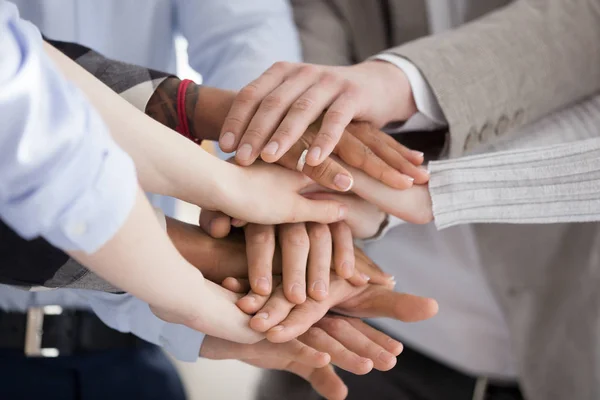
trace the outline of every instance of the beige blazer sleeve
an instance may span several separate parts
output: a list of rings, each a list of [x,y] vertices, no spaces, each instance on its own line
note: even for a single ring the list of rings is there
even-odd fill
[[[430,84],[448,121],[450,130],[449,156],[456,157],[490,143],[521,126],[600,90],[600,2],[596,0],[517,0],[509,5],[450,32],[416,40],[387,51],[406,58],[418,67]]]

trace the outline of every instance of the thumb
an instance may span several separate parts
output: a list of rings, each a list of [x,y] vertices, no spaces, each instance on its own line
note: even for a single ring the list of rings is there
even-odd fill
[[[229,234],[231,227],[231,221],[230,217],[223,213],[219,211],[214,211],[202,209],[200,214],[199,223],[200,227],[207,233],[214,238],[221,238],[225,237]]]

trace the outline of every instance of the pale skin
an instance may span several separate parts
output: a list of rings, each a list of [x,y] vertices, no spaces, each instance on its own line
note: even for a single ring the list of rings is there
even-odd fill
[[[240,91],[233,104],[223,125],[219,142],[224,151],[237,151],[236,160],[242,165],[249,165],[259,156],[267,162],[276,162],[300,138],[309,125],[323,114],[323,121],[316,136],[312,142],[306,160],[308,165],[315,166],[323,162],[335,148],[349,123],[354,120],[368,122],[379,128],[390,122],[406,120],[417,111],[409,82],[404,73],[394,65],[380,61],[367,61],[356,65],[343,67],[281,62],[275,64],[259,77]],[[426,181],[428,177],[407,164],[398,169],[419,183]]]

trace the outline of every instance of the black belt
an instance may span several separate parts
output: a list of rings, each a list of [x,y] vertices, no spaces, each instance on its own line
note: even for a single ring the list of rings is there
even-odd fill
[[[63,310],[60,306],[32,307],[27,313],[9,312],[0,312],[0,349],[21,349],[27,356],[52,357],[70,355],[77,353],[106,350],[111,349],[136,347],[145,342],[131,334],[119,332],[108,327],[94,314],[90,312],[73,310]]]
[[[524,398],[517,383],[515,382],[506,382],[487,377],[475,377],[467,375],[446,365],[442,364],[431,358],[415,350],[405,346],[402,353],[398,358],[399,362],[406,363],[407,367],[417,369],[419,373],[425,376],[430,376],[434,380],[443,377],[448,382],[460,393],[472,393],[470,397],[474,400],[494,400],[498,399],[523,400]]]

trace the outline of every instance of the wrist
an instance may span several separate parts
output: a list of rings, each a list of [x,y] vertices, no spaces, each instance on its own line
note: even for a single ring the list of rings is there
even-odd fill
[[[402,121],[406,121],[418,111],[408,77],[402,69],[386,61],[380,60],[370,60],[363,63],[368,70],[369,75],[379,77],[377,81],[378,85],[377,91],[379,98],[383,99],[385,102],[381,109],[383,113],[383,125],[391,122]]]
[[[196,97],[195,107],[189,115],[193,116],[190,125],[193,133],[198,137],[202,136],[203,139],[217,141],[219,140],[220,132],[226,117],[233,103],[236,94],[235,92],[206,86],[198,86],[198,93]]]

